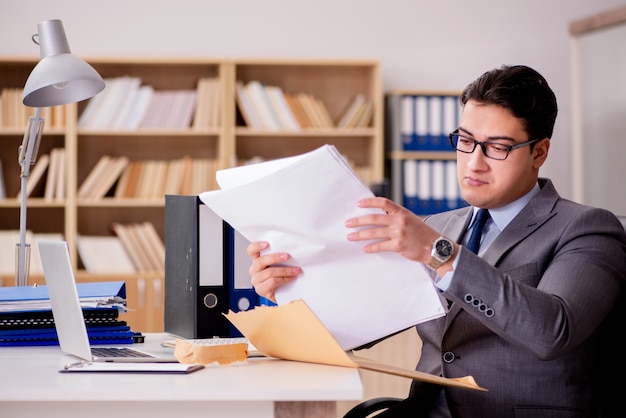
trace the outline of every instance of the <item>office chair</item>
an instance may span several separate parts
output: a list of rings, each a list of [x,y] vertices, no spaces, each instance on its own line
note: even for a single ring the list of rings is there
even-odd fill
[[[391,406],[403,400],[404,399],[392,397],[379,397],[377,398],[373,398],[362,402],[355,406],[346,413],[342,418],[363,418],[370,417],[370,415],[374,413],[378,413],[382,412],[387,409]]]

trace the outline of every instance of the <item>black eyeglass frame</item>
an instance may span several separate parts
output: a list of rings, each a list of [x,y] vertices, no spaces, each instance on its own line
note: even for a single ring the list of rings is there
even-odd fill
[[[539,138],[531,140],[521,143],[513,145],[509,145],[498,142],[486,141],[482,142],[470,137],[460,134],[458,129],[449,134],[449,140],[452,148],[459,152],[470,154],[474,152],[477,145],[480,145],[482,151],[484,156],[488,158],[500,161],[506,160],[506,159],[511,151],[525,146],[533,144],[543,139],[544,138]],[[506,149],[506,154],[504,158],[497,158],[487,155],[486,144],[492,144],[500,146]],[[453,137],[461,137],[473,141],[474,145],[470,151],[461,150],[455,147]]]

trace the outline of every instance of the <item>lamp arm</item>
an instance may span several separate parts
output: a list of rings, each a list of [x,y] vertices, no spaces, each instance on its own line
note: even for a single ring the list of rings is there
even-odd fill
[[[31,165],[33,165],[37,156],[44,123],[44,119],[40,117],[41,112],[41,108],[37,107],[34,116],[30,118],[25,133],[22,144],[19,149],[18,161],[21,166],[21,191],[20,214],[20,241],[17,246],[16,251],[16,286],[26,286],[28,283],[28,275],[30,263],[30,245],[26,243],[27,188]]]

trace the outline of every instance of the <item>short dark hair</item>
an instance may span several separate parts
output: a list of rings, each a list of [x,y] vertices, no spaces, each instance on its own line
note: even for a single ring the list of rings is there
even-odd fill
[[[528,140],[548,138],[552,137],[554,125],[558,111],[556,97],[554,93],[543,76],[533,69],[522,65],[509,66],[504,65],[496,69],[486,72],[466,87],[463,92],[460,99],[463,106],[470,100],[485,104],[500,106],[510,111],[512,115],[522,120],[526,131],[529,136]]]

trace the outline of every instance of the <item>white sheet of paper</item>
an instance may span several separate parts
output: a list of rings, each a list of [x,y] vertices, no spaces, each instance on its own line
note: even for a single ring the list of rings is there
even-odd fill
[[[288,252],[293,257],[288,264],[300,266],[303,272],[298,279],[277,289],[276,298],[279,305],[300,299],[304,300],[345,351],[355,348],[445,314],[439,294],[422,265],[394,253],[367,254],[363,252],[364,242],[349,242],[345,236],[351,231],[343,225],[346,219],[379,210],[358,208],[357,200],[372,196],[371,192],[358,178],[333,145],[326,145],[313,151],[297,156],[218,171],[216,180],[222,189],[202,193],[199,199],[250,241],[264,240],[270,243],[269,252]]]

